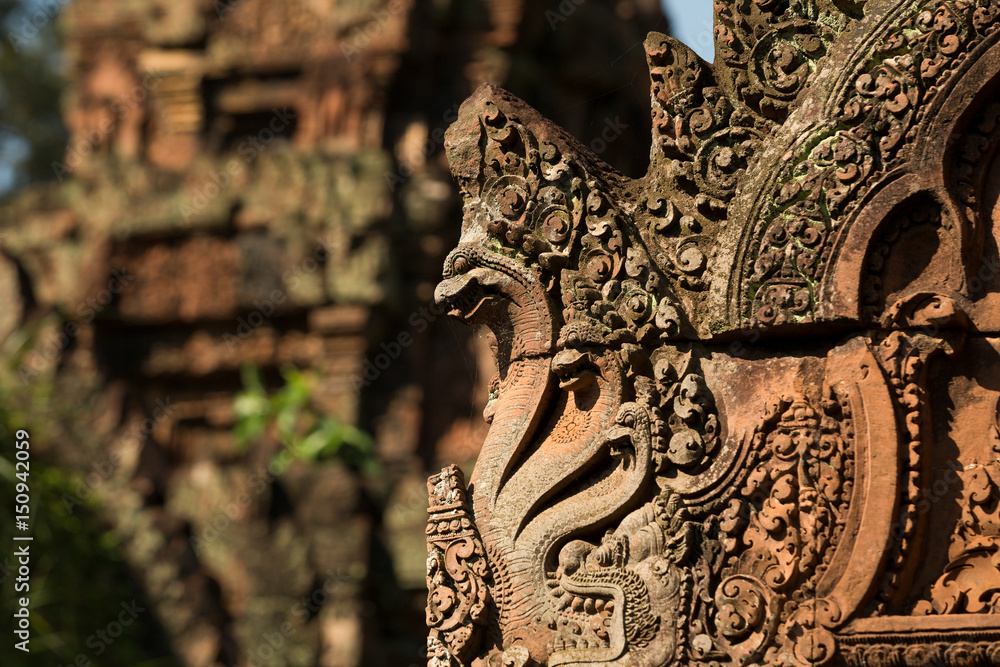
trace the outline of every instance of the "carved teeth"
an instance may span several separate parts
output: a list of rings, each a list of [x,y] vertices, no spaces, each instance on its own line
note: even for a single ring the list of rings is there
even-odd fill
[[[560,388],[567,391],[580,391],[586,389],[590,384],[594,376],[588,369],[591,359],[589,355],[572,349],[565,349],[558,352],[554,357],[552,363],[552,370],[560,379]]]

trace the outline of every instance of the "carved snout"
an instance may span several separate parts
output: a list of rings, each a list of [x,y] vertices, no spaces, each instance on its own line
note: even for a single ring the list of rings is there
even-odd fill
[[[463,306],[466,299],[477,286],[472,285],[475,279],[466,274],[445,279],[436,286],[434,293],[434,303],[448,315],[461,318],[463,314]]]
[[[496,272],[480,268],[475,268],[466,273],[446,278],[439,283],[435,290],[434,296],[436,305],[449,315],[470,323],[481,308],[486,302],[503,296],[499,289]]]
[[[553,359],[552,370],[559,378],[559,385],[561,389],[574,392],[583,391],[589,388],[596,379],[595,373],[596,368],[590,354],[568,349],[557,353]]]

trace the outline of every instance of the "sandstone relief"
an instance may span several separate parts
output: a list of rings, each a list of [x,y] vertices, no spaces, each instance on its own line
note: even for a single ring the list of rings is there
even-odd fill
[[[645,42],[651,81],[653,145],[645,177],[624,177],[522,101],[496,87],[483,86],[462,107],[446,141],[452,170],[464,196],[462,239],[448,257],[434,298],[452,317],[485,328],[498,365],[484,417],[491,426],[469,483],[454,465],[429,480],[428,566],[429,665],[489,667],[547,665],[860,666],[1000,665],[1000,160],[1000,3],[996,0],[718,0],[715,4],[716,63],[710,65],[671,37],[652,32]]]
[[[56,180],[34,183],[0,204],[0,431],[11,413],[29,420],[39,460],[65,471],[65,496],[52,495],[78,539],[66,545],[52,532],[62,558],[45,562],[72,587],[31,612],[60,639],[46,643],[38,665],[71,664],[80,653],[105,666],[143,663],[127,647],[140,644],[148,661],[170,654],[184,667],[253,665],[407,666],[420,661],[423,645],[425,470],[473,461],[487,428],[480,417],[492,364],[486,342],[447,321],[431,303],[442,261],[458,238],[459,196],[447,171],[443,134],[462,101],[485,80],[505,85],[542,109],[632,176],[645,170],[650,136],[638,131],[604,144],[606,126],[640,128],[648,112],[640,43],[649,29],[668,30],[657,0],[590,0],[557,6],[558,30],[552,32],[552,6],[515,0],[412,2],[406,0],[91,0],[24,2],[0,2],[5,42],[20,48],[26,35],[60,28],[62,57],[37,47],[4,50],[3,59],[34,57],[67,75],[63,111],[69,142],[51,129],[58,109],[33,119],[55,154],[38,161],[41,174]],[[268,395],[281,391],[290,365],[307,375],[315,412],[371,434],[381,473],[359,472],[338,457],[295,461],[280,476],[267,470],[270,460],[292,449],[270,433],[249,443],[233,437],[242,419],[234,407],[252,374],[255,365]],[[86,556],[115,543],[107,577],[146,594],[148,613],[98,659],[87,642],[102,614],[90,602],[119,613],[115,595],[83,567]],[[41,102],[36,71],[11,64],[18,100]],[[92,509],[116,539],[76,528]],[[141,624],[163,642],[146,641]]]

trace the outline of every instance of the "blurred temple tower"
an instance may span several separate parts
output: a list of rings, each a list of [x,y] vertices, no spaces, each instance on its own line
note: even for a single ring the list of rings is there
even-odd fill
[[[0,207],[0,292],[10,305],[0,317],[0,339],[27,329],[35,334],[19,365],[23,386],[46,381],[72,414],[54,424],[41,456],[80,472],[81,491],[121,537],[123,557],[145,591],[168,642],[184,666],[315,665],[423,665],[425,475],[442,461],[473,461],[486,428],[481,416],[492,371],[483,339],[434,315],[431,297],[445,253],[457,240],[461,211],[441,154],[442,135],[463,100],[482,82],[500,83],[567,128],[613,165],[632,176],[644,172],[648,157],[649,90],[641,42],[648,30],[667,28],[656,0],[564,0],[561,4],[505,0],[230,0],[74,0],[61,15],[69,80],[62,106],[70,137],[64,160],[53,164],[53,181],[32,186]],[[383,473],[373,480],[336,463],[296,463],[275,479],[261,473],[281,443],[265,440],[244,450],[234,445],[234,401],[244,364],[256,364],[272,389],[287,365],[316,370],[320,379],[313,397],[320,410],[373,433]],[[454,357],[456,335],[467,354]]]

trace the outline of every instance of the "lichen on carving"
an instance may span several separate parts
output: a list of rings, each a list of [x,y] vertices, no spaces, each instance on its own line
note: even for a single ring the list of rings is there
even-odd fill
[[[966,340],[1000,330],[993,287],[979,264],[991,247],[1000,130],[993,86],[1000,81],[1000,5],[993,0],[847,1],[732,0],[716,2],[716,62],[710,65],[674,39],[654,33],[644,43],[651,79],[652,150],[648,174],[627,179],[510,93],[485,85],[464,104],[445,144],[464,201],[461,239],[446,261],[436,300],[452,317],[487,329],[497,366],[485,415],[491,426],[468,488],[468,535],[450,543],[460,568],[446,566],[448,547],[436,529],[428,533],[432,665],[735,665],[740,666],[999,664],[997,506],[1000,484],[993,461],[961,474],[961,489],[936,496],[937,507],[923,508],[937,466],[953,444],[961,461],[982,459],[980,443],[966,445],[955,422],[976,417],[948,403],[962,391],[1000,396],[989,372],[965,384],[954,378],[979,373],[965,356]],[[434,485],[464,490],[458,475],[441,473]]]

